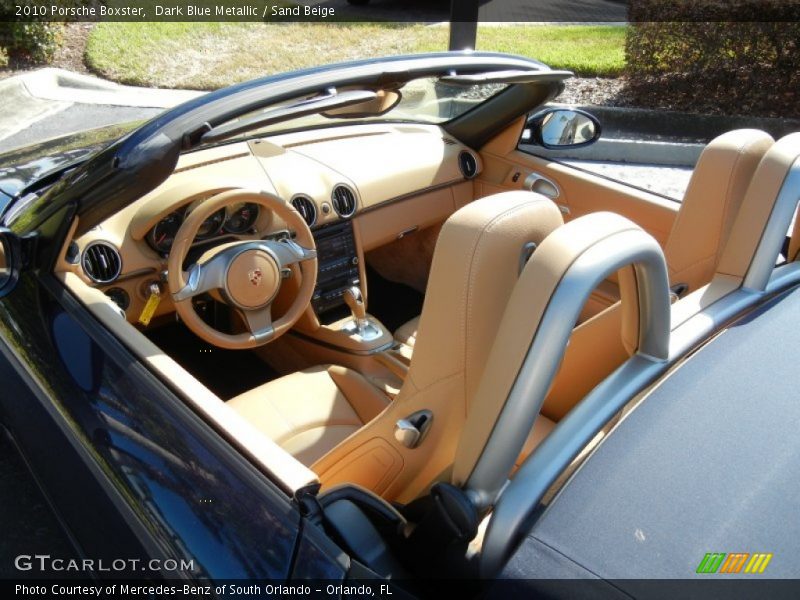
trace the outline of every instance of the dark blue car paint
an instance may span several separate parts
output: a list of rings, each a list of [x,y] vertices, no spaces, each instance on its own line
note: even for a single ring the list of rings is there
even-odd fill
[[[91,155],[140,125],[139,121],[113,125],[67,135],[41,142],[33,146],[11,150],[0,155],[0,191],[7,196],[14,197],[25,188],[50,173],[57,173],[70,165],[77,165]],[[0,202],[0,214],[2,214],[2,206]]]
[[[125,347],[88,314],[51,275],[24,271],[14,292],[0,301],[0,339],[4,372],[15,371],[26,385],[7,386],[0,396],[0,422],[9,430],[65,523],[80,555],[95,558],[174,558],[194,561],[194,571],[169,576],[221,579],[289,579],[300,532],[300,515],[289,496],[248,463],[151,373]],[[304,566],[335,579],[344,576],[343,568],[321,551],[314,554],[317,564]],[[306,546],[325,547],[325,541],[306,542]],[[319,537],[313,528],[306,528],[306,536]]]

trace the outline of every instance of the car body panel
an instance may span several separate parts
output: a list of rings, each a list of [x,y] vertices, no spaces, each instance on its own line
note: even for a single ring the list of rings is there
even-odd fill
[[[2,394],[2,419],[36,473],[47,482],[47,490],[84,554],[91,556],[111,556],[125,545],[95,527],[95,519],[86,520],[87,508],[102,522],[125,523],[133,557],[165,556],[196,561],[192,577],[231,578],[288,578],[299,529],[299,514],[288,498],[239,456],[134,359],[120,343],[100,327],[54,280],[40,283],[32,272],[24,273],[14,293],[0,301],[0,315],[4,360],[12,359],[18,372],[36,392],[36,403],[21,405],[16,395]],[[75,484],[91,474],[95,486]],[[98,483],[103,493],[90,492]]]
[[[545,510],[507,566],[502,577],[537,579],[556,577],[597,577],[613,581],[625,592],[625,579],[635,573],[637,578],[680,579],[714,576],[697,572],[706,553],[772,553],[765,576],[771,578],[796,578],[796,557],[800,530],[792,501],[800,495],[800,439],[796,434],[800,421],[800,406],[796,401],[798,377],[793,350],[800,344],[800,289],[795,288],[739,320],[688,359],[651,391],[596,449]],[[723,576],[758,577],[743,570]]]
[[[0,154],[0,190],[11,198],[36,181],[48,174],[74,164],[78,164],[84,159],[142,124],[138,121],[127,123],[102,127],[50,139],[31,146],[16,149]],[[0,205],[0,214],[2,214],[2,205]]]

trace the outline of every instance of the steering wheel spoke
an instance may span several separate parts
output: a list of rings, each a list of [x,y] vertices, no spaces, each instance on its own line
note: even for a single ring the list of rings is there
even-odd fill
[[[274,330],[272,322],[271,307],[269,305],[263,308],[255,310],[242,310],[242,312],[250,332],[259,344],[271,340],[274,335]]]
[[[298,263],[313,259],[317,257],[317,253],[315,249],[306,248],[291,239],[284,239],[279,241],[266,240],[262,242],[277,259],[281,268],[285,268]]]
[[[178,302],[192,298],[198,295],[211,290],[223,287],[225,277],[227,262],[227,257],[218,255],[204,263],[196,263],[189,270],[186,275],[186,284],[183,288],[172,294],[173,300]]]

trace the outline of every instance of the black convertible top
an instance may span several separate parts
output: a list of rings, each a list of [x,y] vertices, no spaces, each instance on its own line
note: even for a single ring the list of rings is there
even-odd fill
[[[575,474],[534,525],[500,576],[526,579],[529,586],[545,586],[544,578],[597,578],[614,581],[593,589],[637,597],[637,583],[629,578],[797,578],[800,574],[800,374],[796,363],[800,344],[800,288],[795,288],[731,326],[672,373],[612,432]],[[706,553],[772,553],[764,574],[696,574]],[[546,585],[547,595],[574,594],[575,588]]]

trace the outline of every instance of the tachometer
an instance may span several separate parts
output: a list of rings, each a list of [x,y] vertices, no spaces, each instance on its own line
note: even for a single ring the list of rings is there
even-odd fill
[[[225,209],[221,209],[214,213],[201,224],[196,235],[196,239],[202,240],[214,236],[220,231],[225,220]]]
[[[183,216],[182,211],[177,211],[170,214],[157,223],[150,231],[147,236],[147,240],[151,247],[157,251],[164,254],[168,254],[183,221]]]
[[[247,232],[254,226],[259,214],[259,205],[252,203],[245,203],[232,206],[228,208],[228,215],[224,226],[225,232],[236,234],[242,234]]]

